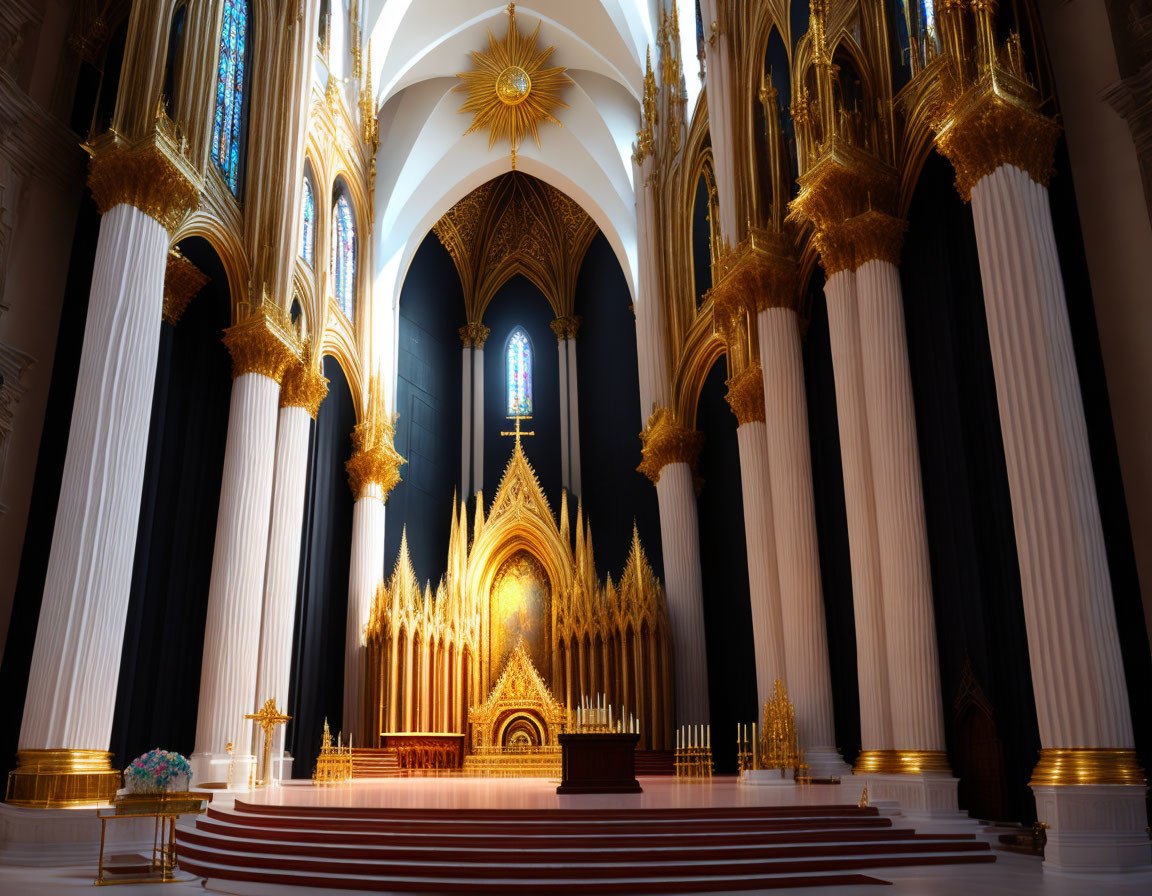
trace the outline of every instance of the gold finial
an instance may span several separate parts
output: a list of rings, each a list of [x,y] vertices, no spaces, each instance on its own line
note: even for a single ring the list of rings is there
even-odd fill
[[[863,808],[868,807],[869,803],[867,783],[865,781],[859,802],[857,807]]]

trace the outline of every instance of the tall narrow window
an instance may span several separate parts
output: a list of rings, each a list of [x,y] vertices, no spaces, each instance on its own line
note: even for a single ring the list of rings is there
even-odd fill
[[[245,0],[225,0],[221,31],[216,91],[216,102],[211,153],[213,161],[219,166],[232,193],[239,196],[241,143],[244,117],[248,35],[248,7]]]
[[[341,194],[335,203],[332,249],[332,263],[333,293],[339,305],[349,320],[353,320],[355,287],[356,243],[354,219],[351,204],[346,195]]]
[[[313,193],[310,181],[306,176],[303,182],[303,197],[302,224],[300,248],[300,257],[311,266],[313,262],[315,213],[315,206]]]
[[[506,352],[507,410],[507,417],[531,416],[533,412],[532,399],[532,350],[526,332],[518,326],[509,337]]]

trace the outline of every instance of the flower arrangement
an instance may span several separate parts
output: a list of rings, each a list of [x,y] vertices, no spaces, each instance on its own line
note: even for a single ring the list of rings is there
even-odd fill
[[[149,794],[187,791],[192,777],[192,769],[187,759],[178,753],[164,750],[155,749],[137,758],[124,771],[125,786],[129,793],[138,794]]]

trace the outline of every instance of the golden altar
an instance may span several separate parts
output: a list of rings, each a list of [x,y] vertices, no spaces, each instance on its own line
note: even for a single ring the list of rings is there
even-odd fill
[[[529,756],[557,751],[552,775],[559,772],[559,735],[581,702],[612,704],[617,718],[637,718],[641,749],[670,749],[673,718],[672,648],[663,588],[650,566],[635,528],[626,565],[617,581],[597,579],[590,526],[578,504],[573,527],[566,491],[556,520],[518,439],[487,515],[479,493],[471,529],[464,501],[453,507],[446,572],[436,588],[418,582],[409,557],[406,534],[391,576],[376,593],[366,633],[364,731],[380,732],[372,746],[383,747],[388,734],[403,732],[454,732],[464,735],[465,770],[494,775],[492,757],[505,755],[504,765],[533,766]]]

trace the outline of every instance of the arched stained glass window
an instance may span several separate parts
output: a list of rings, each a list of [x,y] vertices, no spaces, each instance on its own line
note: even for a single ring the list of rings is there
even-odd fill
[[[518,326],[509,337],[506,352],[507,412],[507,417],[531,416],[533,412],[532,393],[532,349],[526,332]]]
[[[302,224],[300,248],[300,257],[311,266],[313,264],[315,216],[315,205],[312,187],[309,179],[305,177],[303,184],[303,197]]]
[[[351,204],[346,195],[341,194],[335,203],[332,248],[332,263],[333,293],[339,305],[349,320],[353,320],[355,287],[356,244],[355,225]]]
[[[241,145],[245,100],[248,29],[248,6],[245,0],[224,0],[216,90],[216,101],[211,152],[212,158],[221,170],[232,193],[239,196]]]

